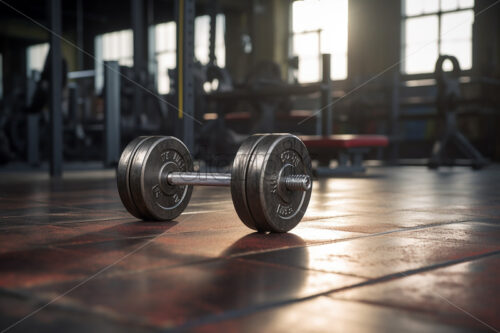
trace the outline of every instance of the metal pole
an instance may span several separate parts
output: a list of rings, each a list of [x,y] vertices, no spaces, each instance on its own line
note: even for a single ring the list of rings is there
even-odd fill
[[[131,0],[131,9],[133,36],[133,69],[134,75],[133,79],[139,84],[134,84],[133,89],[133,110],[135,130],[139,129],[140,119],[140,114],[144,104],[143,97],[143,92],[140,86],[144,85],[146,81],[144,68],[148,68],[145,65],[145,56],[147,49],[145,44],[147,41],[147,35],[145,34],[146,28],[144,13],[144,4],[142,0]]]
[[[83,70],[84,66],[84,59],[83,55],[85,54],[81,50],[84,50],[84,24],[83,19],[84,21],[83,10],[83,0],[77,0],[76,19],[77,41],[77,45],[80,49],[77,53],[77,64],[78,70]]]
[[[391,144],[390,159],[391,163],[396,164],[398,163],[399,155],[399,143],[400,141],[398,127],[398,123],[400,111],[400,87],[399,68],[393,72],[392,82],[391,101],[391,116],[390,120],[391,132]]]
[[[194,27],[195,11],[194,0],[176,0],[177,18],[177,84],[178,106],[178,119],[183,123],[183,141],[190,151],[194,151],[194,82],[193,73],[194,51]]]
[[[39,156],[39,125],[40,115],[37,113],[33,114],[28,114],[27,119],[27,160],[29,164],[34,166],[39,165],[40,161]],[[26,100],[26,105],[31,105],[34,93],[36,89],[36,82],[38,78],[39,74],[36,70],[32,70],[29,77],[27,81]]]
[[[172,172],[167,175],[166,180],[170,185],[186,185],[209,186],[219,186],[223,187],[230,186],[231,182],[231,173],[207,173],[185,172]],[[287,190],[294,191],[308,191],[311,187],[311,178],[307,175],[289,175],[279,179],[278,183],[283,184]]]
[[[216,0],[212,0],[210,4],[209,11],[210,22],[209,31],[209,64],[211,65],[215,65],[216,61],[216,56],[215,51],[216,45],[216,29],[217,7],[217,2]]]
[[[105,122],[104,133],[105,141],[104,164],[108,166],[117,164],[119,160],[121,144],[120,139],[120,86],[119,63],[116,61],[105,62],[105,85],[104,89],[105,97]]]
[[[50,125],[50,152],[51,156],[50,163],[50,175],[53,177],[62,177],[63,151],[63,137],[62,114],[62,67],[61,44],[59,37],[61,34],[61,0],[49,0],[49,7],[50,26],[52,32],[50,36]]]
[[[322,73],[323,71],[321,94],[321,110],[322,127],[321,131],[323,136],[330,136],[333,132],[333,118],[331,102],[332,102],[332,93],[331,70],[331,54],[322,54]]]
[[[27,138],[27,160],[30,165],[35,166],[40,165],[39,150],[39,114],[29,114],[27,117],[27,131],[28,129]]]

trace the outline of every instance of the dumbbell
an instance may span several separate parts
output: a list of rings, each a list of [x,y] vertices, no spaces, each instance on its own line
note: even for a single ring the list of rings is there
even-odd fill
[[[194,185],[209,186],[230,186],[234,207],[241,221],[250,228],[262,232],[286,232],[294,228],[300,221],[305,213],[310,199],[312,187],[311,174],[311,161],[306,147],[300,139],[290,134],[257,134],[249,137],[241,145],[232,164],[231,173],[193,173],[193,162],[187,147],[177,138],[169,136],[138,137],[130,142],[123,151],[117,169],[117,183],[120,197],[127,210],[134,216],[143,220],[172,220],[179,216],[185,209],[190,199]]]

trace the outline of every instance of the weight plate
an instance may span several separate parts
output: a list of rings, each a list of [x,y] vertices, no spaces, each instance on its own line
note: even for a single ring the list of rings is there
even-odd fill
[[[302,218],[307,208],[311,196],[312,186],[306,191],[293,191],[287,190],[283,183],[279,181],[281,176],[294,175],[307,175],[311,177],[311,161],[307,149],[301,140],[292,134],[287,135],[267,136],[261,139],[255,148],[248,166],[246,182],[246,195],[249,209],[258,231],[265,232],[286,232],[294,228]]]
[[[258,230],[249,209],[246,196],[246,185],[247,171],[251,156],[256,146],[267,134],[256,134],[247,138],[241,145],[233,161],[231,172],[231,192],[233,204],[238,215],[242,222],[251,229]]]
[[[132,159],[138,147],[149,137],[145,136],[140,136],[131,141],[125,148],[122,153],[117,167],[117,184],[119,195],[123,204],[129,213],[136,217],[140,219],[144,218],[140,213],[135,204],[132,198],[129,186],[129,173]]]
[[[191,172],[193,169],[193,163],[189,152],[187,148],[181,141],[174,137],[151,137],[142,143],[138,148],[132,160],[129,177],[130,177],[130,188],[132,197],[138,209],[147,219],[156,220],[172,220],[181,214],[186,207],[192,194],[193,186],[175,186],[169,185],[166,179],[169,172]]]

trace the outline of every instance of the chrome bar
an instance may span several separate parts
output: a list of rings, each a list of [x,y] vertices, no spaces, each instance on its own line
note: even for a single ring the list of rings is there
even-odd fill
[[[231,182],[231,173],[207,173],[185,172],[172,172],[167,175],[167,180],[170,185],[189,185],[212,186],[230,186]]]
[[[172,172],[167,175],[167,182],[171,185],[186,185],[209,186],[230,186],[231,182],[231,173],[208,173],[186,172]],[[311,187],[311,178],[307,175],[290,175],[280,179],[280,183],[283,182],[287,189],[291,191],[308,191]]]

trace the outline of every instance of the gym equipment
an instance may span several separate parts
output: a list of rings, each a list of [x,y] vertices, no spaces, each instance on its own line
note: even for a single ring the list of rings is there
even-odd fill
[[[438,90],[436,101],[436,105],[442,126],[438,127],[444,129],[440,138],[434,144],[431,156],[428,163],[428,168],[437,168],[443,164],[443,156],[446,148],[449,142],[453,141],[458,148],[471,160],[471,164],[474,169],[479,169],[486,165],[487,161],[482,155],[469,141],[460,131],[457,126],[457,118],[458,102],[461,97],[460,84],[459,80],[461,73],[460,66],[456,57],[448,55],[440,55],[436,63],[435,70],[435,78],[437,82]],[[452,71],[446,73],[443,69],[443,64],[447,59],[452,63],[453,67]]]
[[[367,153],[373,148],[380,148],[387,147],[389,143],[388,137],[383,135],[348,135],[315,136],[300,136],[304,143],[309,150],[313,159],[317,159],[319,164],[315,171],[315,176],[330,176],[341,175],[366,172],[366,170],[363,164],[363,155]],[[330,161],[335,155],[337,154],[338,165],[334,168],[330,168]]]
[[[234,206],[240,219],[250,228],[262,232],[286,232],[294,228],[302,218],[307,208],[312,190],[311,171],[311,161],[306,147],[298,137],[290,134],[259,134],[248,137],[240,147],[233,162],[231,173],[193,173],[193,163],[187,147],[177,138],[168,136],[139,137],[130,142],[122,153],[117,170],[117,183],[120,197],[127,210],[136,217],[145,220],[171,220],[179,216],[186,207],[190,199],[194,185],[207,186],[230,186]]]

